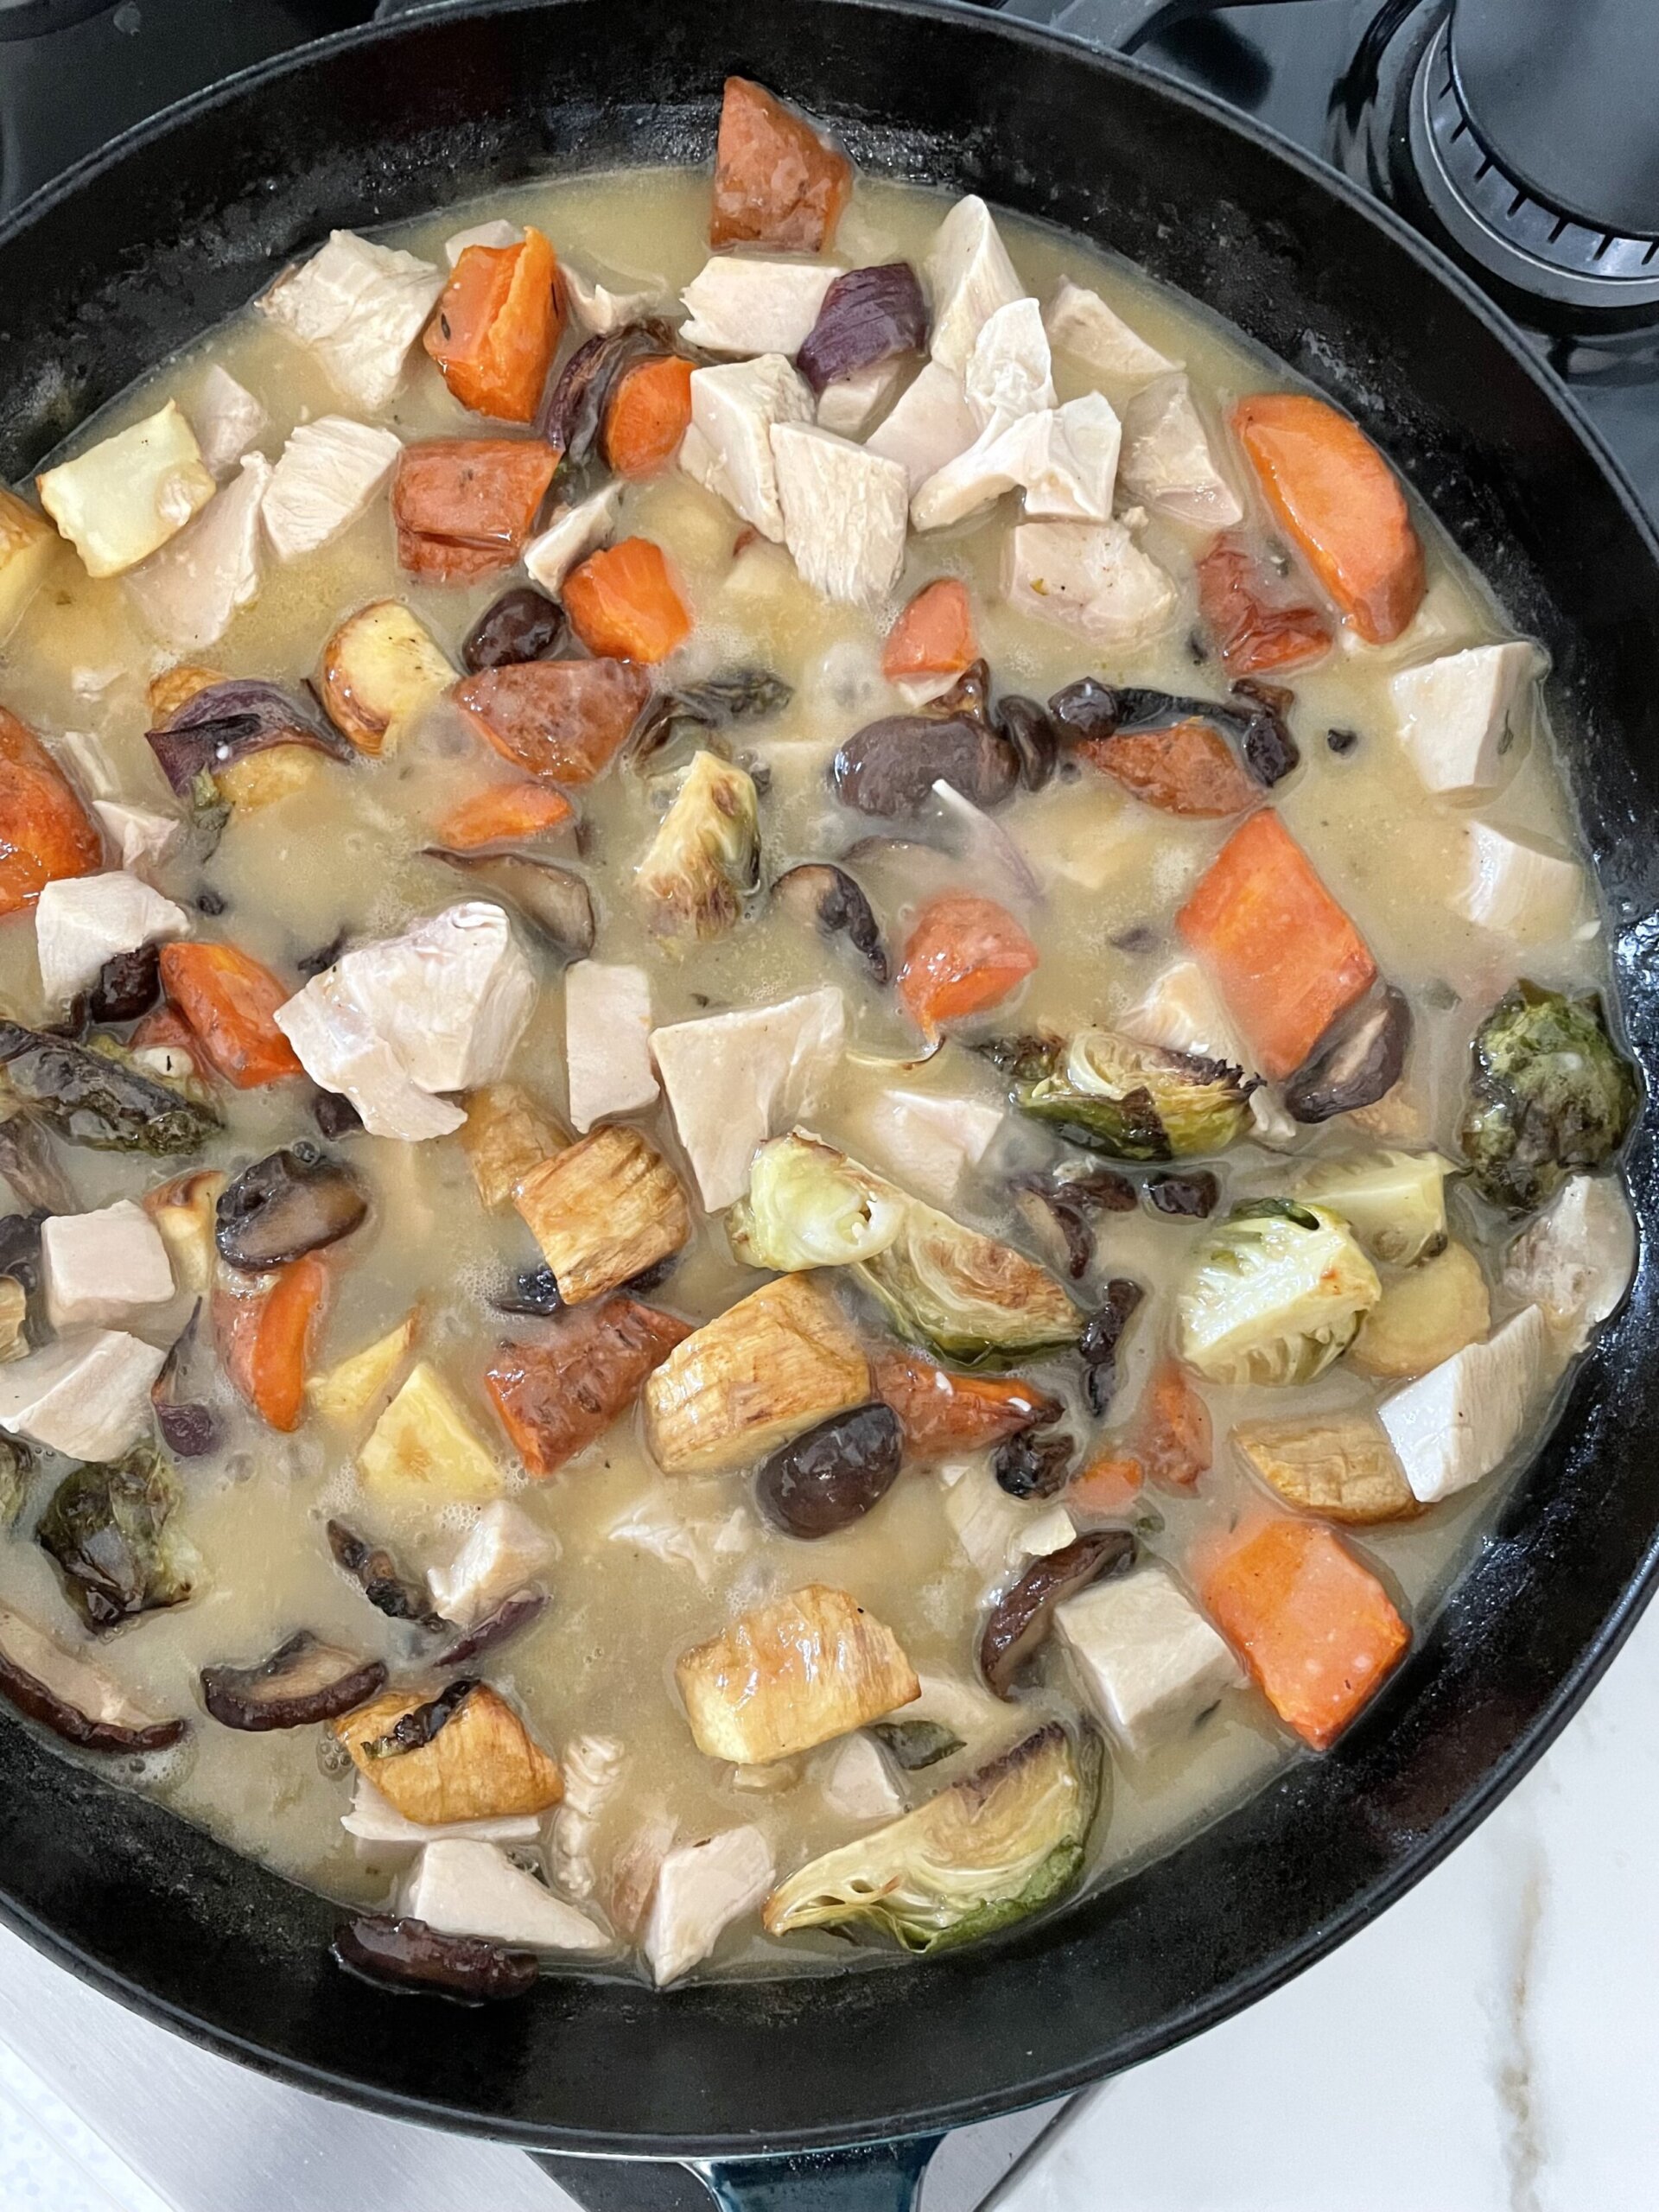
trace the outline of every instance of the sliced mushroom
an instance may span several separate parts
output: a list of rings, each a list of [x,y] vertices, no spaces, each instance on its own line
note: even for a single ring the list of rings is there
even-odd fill
[[[263,1662],[246,1669],[223,1665],[203,1669],[200,1679],[203,1700],[210,1714],[226,1727],[252,1732],[294,1728],[334,1719],[367,1701],[385,1686],[388,1671],[383,1661],[367,1660],[301,1630]]]
[[[424,848],[426,855],[476,876],[514,907],[547,944],[567,962],[585,957],[592,951],[597,933],[590,891],[584,880],[565,867],[525,855],[473,855],[440,847]]]
[[[327,1534],[335,1562],[360,1586],[370,1604],[391,1618],[407,1621],[441,1634],[448,1632],[452,1625],[433,1612],[425,1587],[400,1573],[391,1554],[383,1548],[373,1548],[340,1521],[331,1519],[327,1525]]]
[[[889,979],[889,963],[873,909],[860,886],[847,872],[829,862],[799,864],[773,882],[771,894],[797,919],[830,938],[842,936],[862,960],[876,982],[884,986]]]
[[[1087,1322],[1077,1344],[1083,1364],[1084,1396],[1091,1412],[1102,1416],[1107,1411],[1116,1389],[1117,1347],[1122,1332],[1143,1299],[1142,1287],[1128,1278],[1114,1278],[1105,1284],[1100,1309]]]
[[[636,768],[671,744],[682,726],[695,730],[722,729],[733,723],[762,719],[783,710],[794,696],[792,687],[769,671],[754,667],[736,667],[719,672],[698,683],[656,693],[647,704],[629,735],[627,758]]]
[[[0,1694],[29,1717],[81,1749],[103,1752],[149,1752],[175,1744],[188,1731],[183,1719],[159,1719],[146,1710],[99,1669],[79,1655],[69,1652],[16,1613],[0,1607]]]
[[[480,1686],[474,1678],[458,1678],[433,1697],[401,1713],[382,1734],[366,1739],[359,1746],[362,1758],[372,1762],[423,1751],[435,1740]]]
[[[368,1201],[357,1179],[350,1171],[304,1141],[282,1149],[251,1165],[230,1182],[217,1201],[215,1239],[219,1253],[230,1266],[251,1273],[267,1270],[338,1242],[358,1228],[367,1216]]]
[[[444,1669],[461,1665],[501,1644],[539,1618],[549,1602],[547,1592],[527,1586],[509,1595],[431,1661],[435,1668]]]
[[[903,1433],[896,1415],[887,1405],[876,1401],[823,1421],[776,1451],[763,1465],[757,1483],[757,1499],[766,1515],[779,1526],[797,1537],[812,1539],[839,1531],[868,1513],[884,1497],[899,1471],[903,1453]]]
[[[219,1421],[211,1405],[186,1395],[186,1374],[197,1344],[202,1304],[199,1300],[188,1323],[172,1346],[151,1389],[151,1405],[164,1440],[176,1457],[189,1459],[205,1456],[215,1449],[219,1441]]]
[[[674,331],[660,319],[645,318],[590,339],[570,357],[561,373],[547,407],[544,435],[560,449],[566,469],[580,468],[599,446],[603,459],[603,430],[611,397],[628,372],[646,360],[674,354],[679,351]]]
[[[496,1311],[512,1315],[547,1318],[563,1312],[564,1301],[551,1268],[544,1265],[517,1273],[509,1287],[491,1293],[488,1302]]]
[[[1386,985],[1332,1022],[1302,1065],[1287,1081],[1282,1096],[1287,1110],[1299,1122],[1315,1123],[1376,1103],[1401,1077],[1412,1033],[1412,1017],[1407,1000],[1396,988]]]
[[[539,1975],[538,1961],[534,1953],[512,1949],[483,1938],[441,1933],[418,1919],[387,1915],[360,1915],[337,1928],[331,1949],[342,1968],[373,1982],[435,1992],[461,2002],[474,2004],[517,1997],[529,1992]]]
[[[1070,1478],[1076,1451],[1075,1439],[1066,1432],[1041,1433],[1027,1428],[998,1446],[992,1465],[997,1484],[1011,1496],[1020,1499],[1046,1498],[1057,1495]]]
[[[93,1023],[122,1023],[138,1020],[156,1005],[161,995],[158,944],[152,944],[116,955],[104,963],[87,1000],[87,1012]]]
[[[480,616],[462,643],[461,658],[467,671],[475,674],[484,669],[565,657],[571,641],[568,620],[557,602],[531,586],[519,586],[502,594]]]
[[[1081,1280],[1091,1264],[1095,1249],[1095,1221],[1102,1213],[1134,1211],[1138,1205],[1135,1186],[1127,1177],[1104,1166],[1091,1166],[1076,1173],[1030,1173],[1018,1178],[1014,1186],[1015,1204],[1020,1213],[1046,1240],[1057,1234],[1064,1248],[1067,1274],[1073,1280]]]
[[[1017,1671],[1049,1637],[1055,1606],[1103,1575],[1124,1570],[1135,1560],[1135,1540],[1128,1530],[1113,1529],[1084,1535],[1058,1551],[1037,1558],[1015,1586],[992,1608],[982,1635],[979,1655],[981,1670],[988,1687],[1000,1697],[1008,1698]]]
[[[979,807],[991,810],[1008,800],[1020,781],[1020,758],[1009,739],[983,721],[963,715],[944,718],[918,715],[883,717],[853,735],[836,752],[830,770],[831,785],[842,803],[866,815],[889,817],[912,812],[925,803],[937,781],[946,783]]]
[[[997,725],[1014,749],[1019,762],[1020,781],[1027,791],[1041,790],[1052,779],[1058,761],[1058,742],[1053,725],[1040,702],[1020,695],[1005,695],[998,702],[995,714]]]
[[[73,1213],[80,1210],[79,1202],[54,1154],[49,1136],[43,1125],[30,1114],[14,1110],[0,1122],[0,1174],[22,1205],[54,1214]]]
[[[1206,1218],[1217,1205],[1220,1187],[1217,1178],[1210,1170],[1198,1169],[1179,1173],[1160,1173],[1150,1176],[1143,1187],[1147,1202],[1154,1211],[1176,1218]]]

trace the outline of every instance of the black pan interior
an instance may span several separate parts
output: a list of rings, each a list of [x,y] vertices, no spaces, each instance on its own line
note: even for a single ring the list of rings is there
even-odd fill
[[[1335,397],[1380,439],[1555,663],[1554,703],[1586,836],[1599,857],[1629,1038],[1647,1070],[1659,1068],[1650,944],[1659,895],[1658,556],[1582,432],[1491,318],[1418,245],[1288,150],[1135,69],[966,12],[830,0],[567,0],[526,10],[454,10],[345,39],[236,82],[93,165],[0,238],[0,470],[18,477],[97,404],[243,301],[334,224],[367,227],[545,169],[707,158],[721,77],[736,68],[835,120],[860,162],[882,173],[964,189],[1088,233],[1223,314]],[[0,1719],[0,1910],[104,1986],[255,2063],[363,2102],[558,2148],[651,2153],[832,2142],[982,2116],[1145,2057],[1294,1973],[1421,1872],[1539,1750],[1630,1624],[1653,1561],[1659,1506],[1652,1230],[1658,1216],[1650,1097],[1630,1166],[1644,1249],[1634,1297],[1575,1384],[1554,1433],[1407,1671],[1336,1754],[1301,1764],[1172,1857],[1024,1935],[929,1965],[649,1993],[629,1983],[550,1980],[531,2001],[471,2015],[346,1981],[325,1961],[331,1908],[47,1750],[16,1722]]]

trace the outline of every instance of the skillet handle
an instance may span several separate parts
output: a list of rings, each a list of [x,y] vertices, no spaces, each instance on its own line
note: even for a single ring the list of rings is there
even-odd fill
[[[689,2163],[722,2212],[913,2212],[926,2167],[941,2139],[929,2135],[788,2156]]]

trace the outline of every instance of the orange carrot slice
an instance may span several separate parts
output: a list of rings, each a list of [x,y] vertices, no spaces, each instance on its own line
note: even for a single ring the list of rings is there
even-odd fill
[[[601,659],[594,661],[549,661],[512,664],[484,671],[459,683],[452,696],[468,723],[504,758],[533,775],[557,783],[584,784],[602,771],[626,740],[652,693],[651,679],[644,669],[622,661]]]
[[[1223,1632],[1236,1647],[1281,1719],[1312,1748],[1327,1749],[1379,1688],[1409,1645],[1409,1632],[1381,1583],[1329,1529],[1313,1522],[1275,1517],[1231,1547],[1213,1562],[1199,1583],[1199,1598]]]
[[[329,1269],[316,1255],[305,1255],[254,1281],[256,1287],[241,1291],[221,1285],[213,1299],[215,1339],[228,1377],[239,1395],[272,1428],[286,1433],[298,1428],[304,1407],[304,1388],[311,1347],[330,1287]]]
[[[913,676],[960,672],[979,658],[971,603],[966,588],[957,578],[941,578],[922,588],[901,611],[887,639],[882,658],[882,673],[890,681]]]
[[[989,1447],[1028,1427],[1058,1421],[1063,1409],[1058,1401],[1021,1378],[962,1373],[942,1367],[907,1349],[877,1354],[871,1363],[875,1395],[898,1416],[907,1454],[924,1460]]]
[[[851,167],[845,156],[818,136],[809,124],[753,81],[733,76],[726,80],[718,135],[710,241],[716,247],[737,242],[754,242],[815,254],[830,245],[852,189]]]
[[[1233,409],[1232,423],[1278,522],[1358,635],[1373,645],[1390,642],[1407,628],[1422,600],[1426,585],[1423,555],[1398,480],[1382,454],[1352,421],[1312,395],[1280,392],[1247,397]]]
[[[1142,1487],[1144,1471],[1138,1459],[1109,1446],[1101,1454],[1079,1471],[1065,1487],[1065,1500],[1067,1508],[1090,1518],[1109,1519],[1120,1517],[1127,1512]]]
[[[1213,1440],[1212,1421],[1206,1404],[1177,1361],[1166,1357],[1159,1362],[1148,1382],[1137,1427],[1137,1441],[1141,1465],[1150,1478],[1167,1487],[1191,1489],[1212,1464]]]
[[[506,421],[528,423],[536,414],[563,329],[563,289],[554,251],[544,235],[531,226],[520,244],[501,249],[474,245],[463,250],[424,336],[423,344],[457,400],[477,413]]]
[[[237,1089],[253,1088],[304,1072],[289,1041],[275,1023],[273,1014],[293,994],[291,988],[250,956],[229,944],[181,942],[163,945],[160,957],[161,980],[167,999],[186,1020],[200,1047],[217,1072]]]
[[[1322,657],[1332,643],[1330,625],[1320,610],[1274,582],[1265,565],[1240,537],[1231,534],[1219,537],[1197,563],[1201,614],[1231,676],[1245,676],[1299,668]]]
[[[622,377],[610,399],[602,431],[603,455],[615,474],[634,481],[649,477],[667,465],[677,451],[691,417],[691,361],[675,354],[644,359]]]
[[[1085,740],[1072,748],[1150,807],[1172,815],[1191,818],[1224,818],[1243,811],[1263,800],[1263,788],[1249,774],[1220,733],[1202,719],[1190,717],[1160,728],[1117,732],[1107,737]]]
[[[1274,811],[1262,810],[1235,830],[1176,918],[1179,933],[1207,967],[1266,1075],[1279,1080],[1299,1066],[1332,1020],[1367,990],[1376,975],[1375,962],[1352,923],[1330,894]]]
[[[70,785],[33,731],[7,710],[0,707],[0,917],[33,906],[46,882],[96,873],[104,864],[100,835]]]
[[[660,547],[650,540],[632,537],[591,556],[566,578],[562,596],[566,613],[582,643],[597,656],[652,664],[666,658],[691,634],[693,620],[677,590]]]
[[[562,827],[574,817],[574,809],[560,792],[540,784],[525,783],[492,786],[464,800],[442,818],[436,830],[437,842],[455,851],[468,851],[537,838]]]
[[[1014,917],[994,901],[973,894],[945,893],[923,907],[906,944],[896,984],[903,1005],[926,1034],[935,1034],[943,1022],[982,1013],[1001,1003],[1038,966],[1038,950]]]

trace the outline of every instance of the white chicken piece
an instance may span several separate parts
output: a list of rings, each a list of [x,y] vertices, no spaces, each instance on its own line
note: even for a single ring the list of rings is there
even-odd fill
[[[690,317],[679,334],[686,344],[713,353],[739,355],[780,354],[792,359],[810,333],[829,289],[843,270],[817,258],[721,254],[712,258],[680,295]]]
[[[979,1165],[1007,1119],[1003,1108],[965,1096],[884,1088],[866,1095],[855,1116],[855,1135],[874,1157],[915,1195],[949,1211],[965,1171]]]
[[[1527,943],[1565,936],[1575,922],[1582,899],[1583,874],[1578,863],[1560,852],[1485,823],[1476,822],[1467,827],[1465,872],[1450,900],[1454,910],[1482,928]]]
[[[54,1004],[64,1004],[95,982],[106,960],[162,940],[191,935],[193,917],[132,874],[123,871],[50,880],[40,892],[35,914],[37,955],[42,993]]]
[[[1470,1345],[1382,1401],[1376,1410],[1414,1495],[1421,1503],[1433,1503],[1481,1481],[1507,1457],[1516,1443],[1540,1375],[1548,1336],[1544,1315],[1538,1306],[1529,1305],[1484,1342]]]
[[[929,480],[976,445],[981,429],[968,404],[960,375],[931,361],[925,364],[864,445],[866,451],[904,466],[912,497]]]
[[[48,1315],[54,1331],[124,1325],[173,1300],[175,1286],[165,1243],[150,1216],[131,1199],[123,1199],[87,1213],[51,1217],[41,1225],[41,1255]]]
[[[362,1846],[391,1848],[423,1847],[435,1842],[455,1840],[531,1848],[540,1842],[543,1815],[536,1813],[496,1816],[473,1821],[428,1824],[415,1822],[398,1811],[360,1772],[356,1776],[352,1804],[341,1819],[341,1826]]]
[[[510,1947],[593,1956],[613,1948],[611,1937],[583,1913],[555,1895],[533,1875],[515,1865],[497,1844],[451,1838],[427,1843],[399,1889],[398,1910],[442,1933],[478,1936]]]
[[[817,397],[816,418],[819,427],[840,435],[856,438],[867,430],[896,393],[906,367],[903,358],[878,362],[829,383]]]
[[[926,479],[913,493],[910,511],[911,521],[918,532],[951,527],[986,508],[1016,487],[1024,450],[1017,435],[1025,426],[1018,421],[1010,429],[998,420],[985,428],[971,445]]]
[[[190,424],[175,402],[170,400],[156,412],[40,475],[35,481],[43,508],[76,550],[89,576],[103,578],[123,573],[146,559],[180,531],[213,498],[217,486],[202,458]]]
[[[1056,407],[1058,397],[1052,380],[1051,352],[1038,301],[1027,296],[1004,304],[989,315],[978,333],[964,371],[963,389],[969,407],[981,428]]]
[[[165,1361],[166,1352],[121,1331],[93,1330],[68,1336],[0,1368],[0,1428],[82,1461],[117,1459],[149,1432],[151,1419],[150,1390]]]
[[[1149,1562],[1126,1575],[1099,1580],[1056,1608],[1053,1623],[1108,1730],[1125,1751],[1141,1758],[1190,1724],[1226,1690],[1243,1684],[1243,1674],[1227,1644],[1160,1565]]]
[[[931,308],[931,353],[933,359],[959,378],[964,373],[981,330],[998,309],[1023,297],[1025,290],[984,200],[975,194],[958,200],[944,219],[929,247],[922,272]]]
[[[1162,567],[1138,547],[1123,523],[1027,522],[1010,533],[1007,596],[1018,611],[1078,630],[1100,643],[1124,649],[1149,641],[1169,624],[1179,600],[1175,583]]]
[[[637,1504],[605,1532],[607,1541],[625,1544],[666,1564],[690,1567],[701,1586],[707,1586],[723,1562],[749,1549],[757,1530],[748,1513],[740,1507],[721,1521],[685,1516],[673,1503],[658,1501]]]
[[[558,1540],[508,1500],[499,1499],[484,1507],[457,1553],[446,1567],[429,1571],[428,1584],[434,1608],[443,1618],[464,1630],[471,1628],[509,1597],[529,1586],[559,1556]]]
[[[607,335],[660,309],[664,289],[662,285],[625,292],[611,289],[567,262],[560,262],[574,321],[590,335]]]
[[[269,416],[261,402],[218,362],[209,366],[188,412],[203,461],[216,479],[226,477],[268,427]]]
[[[895,1818],[906,1809],[905,1799],[877,1743],[861,1730],[825,1748],[818,1756],[818,1786],[827,1807],[842,1819],[862,1823]]]
[[[757,1910],[774,1884],[775,1871],[772,1848],[759,1828],[745,1826],[669,1850],[661,1863],[642,1948],[658,1987],[679,1978],[710,1955],[723,1931],[747,1913]]]
[[[1216,465],[1207,435],[1184,374],[1175,374],[1146,387],[1128,403],[1122,418],[1122,446],[1119,473],[1124,489],[1152,510],[1178,522],[1207,531],[1224,531],[1243,520],[1243,506],[1236,494]]]
[[[448,265],[452,270],[456,267],[463,252],[474,245],[499,251],[520,244],[524,236],[523,228],[499,217],[458,230],[445,240],[444,250]],[[562,272],[569,280],[569,271],[561,264]]]
[[[1097,393],[1055,407],[1022,415],[1009,423],[998,416],[971,447],[923,484],[912,499],[912,521],[919,531],[952,525],[1017,486],[1026,489],[1026,514],[1032,518],[1110,520],[1122,427],[1109,403]]]
[[[1258,1084],[1250,1095],[1250,1112],[1264,1141],[1281,1145],[1294,1141],[1300,1128],[1262,1084],[1239,1035],[1203,970],[1192,960],[1179,960],[1158,976],[1141,1001],[1118,1018],[1116,1027],[1137,1042],[1227,1062]]]
[[[640,1111],[654,1103],[659,1090],[651,1054],[652,1007],[649,975],[640,967],[584,960],[568,969],[565,975],[565,1038],[570,1122],[583,1135],[601,1118]]]
[[[1426,789],[1439,795],[1462,798],[1497,789],[1513,764],[1510,721],[1522,690],[1544,671],[1545,657],[1530,641],[1512,640],[1449,653],[1395,673],[1389,685],[1402,744]]]
[[[599,1817],[620,1786],[626,1748],[618,1738],[587,1733],[572,1739],[563,1749],[561,1762],[565,1791],[554,1819],[550,1840],[553,1879],[569,1895],[580,1900],[593,1897],[598,1885],[592,1853]]]
[[[315,256],[286,273],[257,303],[271,321],[317,355],[334,385],[365,412],[379,412],[390,404],[402,379],[409,351],[419,336],[445,284],[441,270],[408,252],[378,245],[346,231],[334,231]]]
[[[182,823],[176,818],[111,799],[94,799],[92,810],[105,834],[114,845],[122,870],[130,872],[158,863],[172,850],[182,834]]]
[[[1510,1296],[1537,1306],[1565,1349],[1581,1350],[1591,1332],[1619,1305],[1632,1277],[1636,1255],[1635,1227],[1624,1191],[1616,1176],[1576,1175],[1565,1183],[1542,1213],[1510,1242],[1504,1260],[1501,1287]]]
[[[816,410],[810,390],[782,353],[766,353],[751,359],[694,370],[690,378],[691,419],[681,451],[681,467],[769,540],[782,543],[785,531],[770,435],[776,423],[811,423]]]
[[[105,741],[93,732],[64,729],[56,739],[57,750],[67,757],[76,780],[95,799],[113,798],[122,785]]]
[[[535,973],[503,909],[488,901],[463,901],[416,924],[400,936],[352,950],[279,1008],[274,1017],[315,1083],[352,1099],[370,1134],[414,1141],[454,1132],[466,1120],[465,1111],[441,1094],[472,1090],[500,1079],[528,1020],[537,992]]]
[[[288,439],[264,493],[262,510],[265,529],[274,550],[285,564],[318,550],[355,523],[365,512],[397,463],[402,443],[395,433],[339,416],[326,416],[296,428]]]
[[[525,545],[524,563],[533,582],[550,595],[556,595],[571,569],[605,543],[613,529],[623,489],[620,480],[613,480],[586,499],[556,510],[549,525]]]
[[[1182,365],[1166,357],[1137,334],[1098,294],[1068,277],[1061,280],[1045,308],[1045,323],[1052,346],[1122,388],[1135,385],[1175,372]]]
[[[808,423],[778,423],[770,430],[786,547],[804,582],[832,601],[868,608],[893,590],[904,567],[910,486],[904,466]]]
[[[125,575],[125,586],[155,637],[175,652],[185,655],[203,652],[218,642],[237,613],[257,599],[261,582],[261,514],[274,471],[263,454],[256,453],[243,460],[238,477],[224,486],[184,531]]]
[[[679,1139],[692,1167],[704,1209],[720,1212],[747,1193],[754,1149],[766,1139],[810,1111],[842,1054],[845,1033],[844,1001],[840,988],[827,987],[767,1006],[738,1010],[661,1027],[652,1033],[651,1047]]]
[[[944,1514],[963,1552],[979,1573],[995,1580],[1026,1560],[1060,1549],[1073,1540],[1077,1531],[1062,1507],[1058,1519],[1047,1509],[1014,1497],[998,1484],[988,1459],[942,1465],[940,1477],[949,1484],[944,1498]]]

